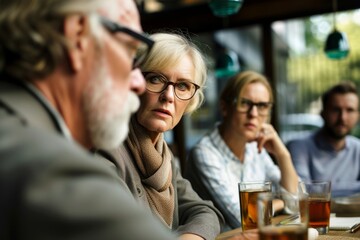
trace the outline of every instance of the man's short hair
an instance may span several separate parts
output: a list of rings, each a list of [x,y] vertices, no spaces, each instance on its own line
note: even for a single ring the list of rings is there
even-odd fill
[[[333,95],[338,94],[342,94],[355,93],[353,94],[357,95],[357,90],[356,85],[352,82],[348,81],[344,81],[332,87],[325,92],[322,96],[322,103],[323,109],[326,107],[329,100]]]
[[[59,63],[66,61],[64,53],[67,46],[66,40],[62,34],[63,28],[63,21],[66,16],[73,13],[79,13],[90,14],[95,12],[103,0],[12,0],[10,1],[0,1],[0,76],[7,76],[11,78],[25,80],[41,79],[51,73]]]

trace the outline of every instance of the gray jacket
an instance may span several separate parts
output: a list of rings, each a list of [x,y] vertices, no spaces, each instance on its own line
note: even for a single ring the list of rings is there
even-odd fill
[[[220,232],[221,226],[224,222],[222,215],[213,205],[212,201],[205,201],[201,199],[191,186],[190,182],[183,178],[173,159],[172,162],[172,183],[175,190],[174,203],[175,208],[174,212],[172,229],[180,234],[185,233],[192,233],[200,236],[206,239],[214,239]],[[145,206],[151,211],[142,182],[136,167],[134,164],[130,151],[125,145],[109,153],[116,158],[118,175],[125,181],[129,189],[132,193],[134,197],[140,204]]]
[[[143,239],[166,240],[175,238],[170,231],[154,220],[153,216],[135,204],[130,193],[125,187],[124,182],[106,165],[92,156],[89,152],[65,137],[66,129],[58,115],[35,90],[20,84],[8,83],[2,78],[0,84],[0,239],[5,240],[15,239],[60,240],[80,240]]]

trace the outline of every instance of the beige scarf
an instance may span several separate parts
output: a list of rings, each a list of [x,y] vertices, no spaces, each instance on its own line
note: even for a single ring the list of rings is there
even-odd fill
[[[148,135],[146,134],[146,130],[140,125],[134,116],[131,120],[129,135],[126,142],[132,153],[134,158],[134,162],[137,166],[140,172],[140,176],[144,187],[145,188],[149,204],[153,212],[157,215],[171,228],[173,220],[174,204],[174,189],[171,181],[172,177],[171,162],[172,155],[166,143],[163,138],[163,134],[161,134],[155,146]]]

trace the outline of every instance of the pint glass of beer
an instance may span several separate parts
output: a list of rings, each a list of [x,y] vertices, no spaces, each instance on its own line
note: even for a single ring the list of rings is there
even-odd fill
[[[266,192],[271,192],[272,185],[270,181],[263,182],[239,182],[239,193],[240,207],[241,223],[243,231],[257,228],[257,197],[259,193]]]
[[[299,183],[299,191],[306,192],[309,196],[309,226],[318,230],[319,234],[324,234],[328,233],[329,229],[330,214],[331,210],[330,208],[331,196],[331,181],[303,181]]]
[[[308,240],[308,225],[309,217],[308,198],[306,194],[272,193],[268,193],[260,193],[257,200],[258,216],[259,240]],[[277,201],[282,200],[285,206],[283,213],[275,217],[268,213],[273,201]]]

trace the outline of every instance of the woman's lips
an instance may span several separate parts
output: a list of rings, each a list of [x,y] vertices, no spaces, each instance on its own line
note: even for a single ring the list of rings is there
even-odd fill
[[[155,112],[159,115],[164,116],[168,116],[166,117],[171,116],[172,116],[170,112],[168,110],[164,109],[157,109],[153,110]]]
[[[256,130],[257,128],[257,126],[256,125],[251,123],[247,123],[246,125],[245,123],[245,127],[248,129],[252,130]]]

